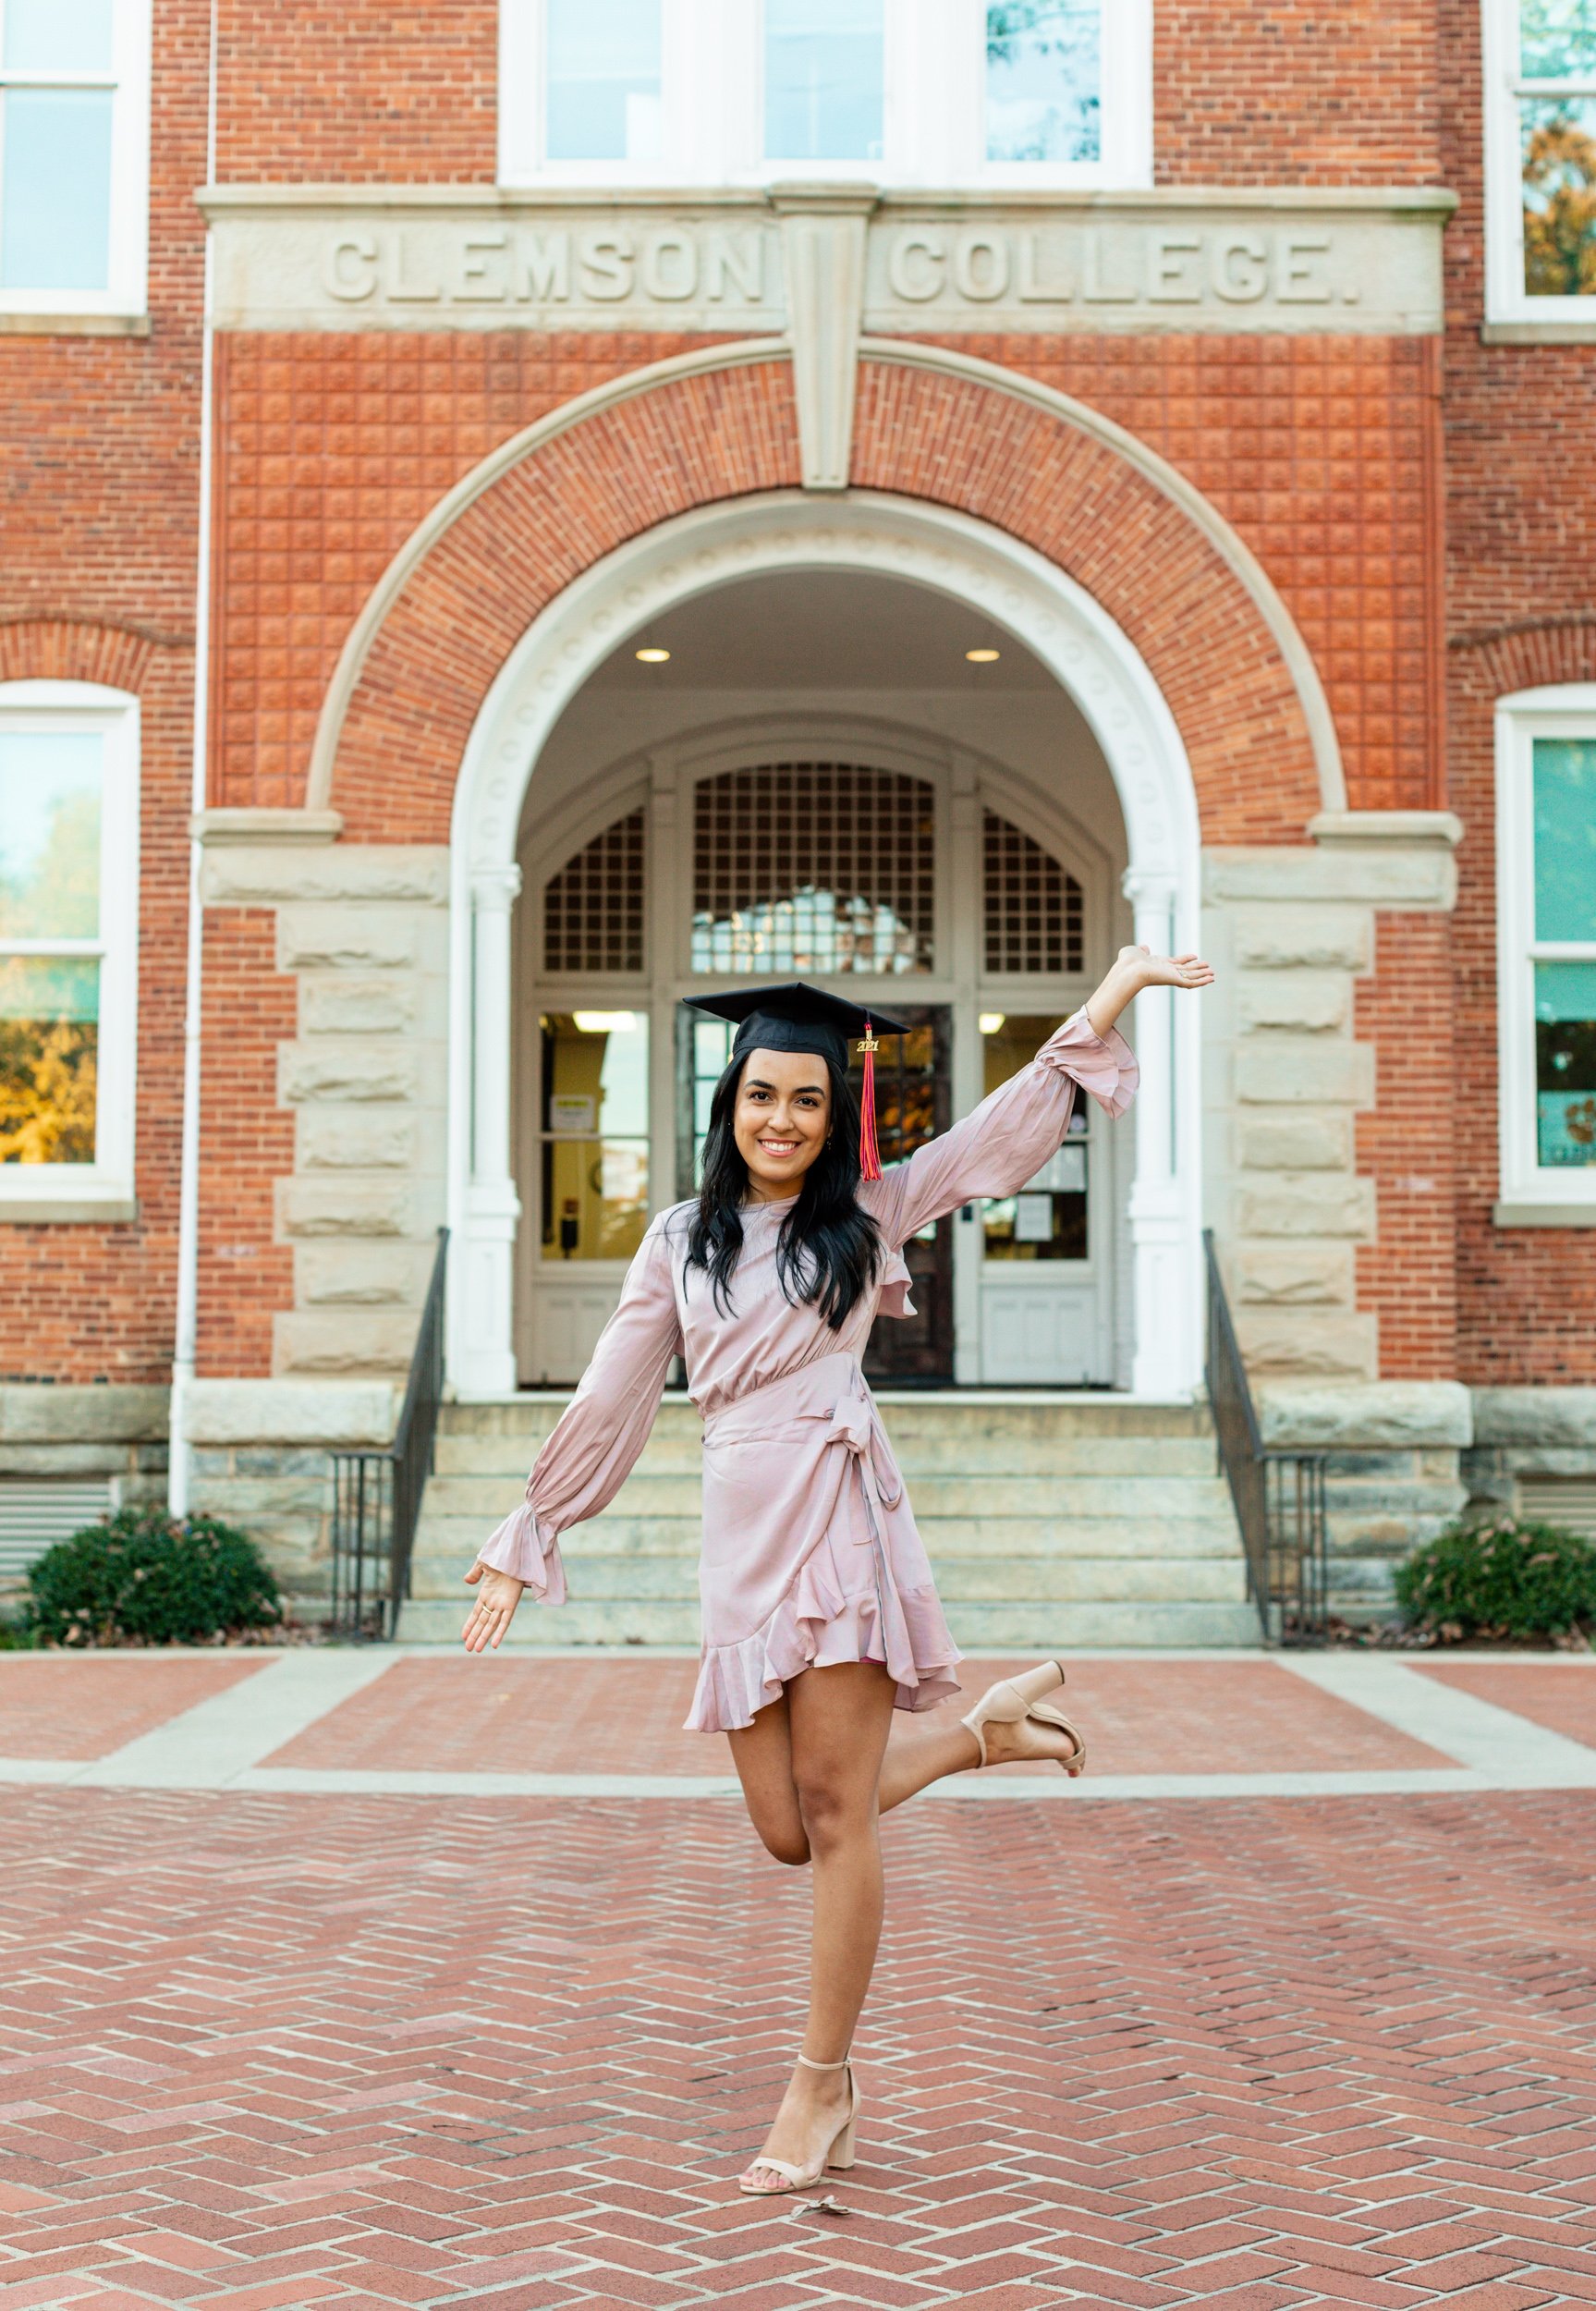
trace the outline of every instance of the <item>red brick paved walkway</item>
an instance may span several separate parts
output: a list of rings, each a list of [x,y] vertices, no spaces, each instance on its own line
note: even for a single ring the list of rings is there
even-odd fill
[[[67,1790],[6,1796],[3,1924],[13,1943],[0,2090],[6,2236],[0,2305],[202,2305],[237,2311],[303,2305],[1147,2305],[1446,2304],[1467,2311],[1596,2301],[1596,1984],[1591,1975],[1593,1799],[1582,1795],[1108,1807],[921,1807],[888,1822],[893,1922],[859,2047],[868,2109],[861,2166],[834,2189],[851,2213],[837,2220],[740,2201],[727,2182],[758,2139],[798,2028],[807,1886],[758,1852],[734,1802],[299,1799]]]

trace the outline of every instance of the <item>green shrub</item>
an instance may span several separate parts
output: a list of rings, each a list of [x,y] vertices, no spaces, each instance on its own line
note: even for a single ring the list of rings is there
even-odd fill
[[[1412,1555],[1395,1574],[1397,1601],[1412,1622],[1448,1637],[1545,1638],[1596,1621],[1596,1544],[1572,1532],[1548,1524],[1503,1518],[1488,1523],[1453,1525]]]
[[[276,1582],[256,1546],[244,1534],[210,1517],[194,1515],[178,1523],[158,1506],[128,1509],[52,1547],[30,1567],[23,1627],[35,1643],[79,1645],[132,1641],[154,1645],[202,1642],[226,1633],[275,1626],[284,1613]]]

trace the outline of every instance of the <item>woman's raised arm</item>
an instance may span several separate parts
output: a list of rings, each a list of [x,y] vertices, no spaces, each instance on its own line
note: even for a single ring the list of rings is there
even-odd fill
[[[523,1503],[493,1532],[463,1578],[479,1590],[461,1636],[469,1651],[498,1646],[524,1589],[553,1606],[566,1601],[566,1582],[556,1538],[561,1532],[599,1513],[614,1498],[647,1442],[672,1359],[681,1346],[670,1260],[662,1214],[652,1224],[629,1267],[618,1303],[600,1337],[582,1381],[539,1453],[528,1478]]]
[[[966,1118],[859,1192],[895,1248],[932,1221],[969,1202],[1015,1193],[1040,1170],[1064,1143],[1078,1087],[1095,1098],[1112,1118],[1126,1112],[1139,1081],[1136,1059],[1113,1023],[1142,987],[1163,984],[1197,988],[1212,983],[1212,971],[1195,957],[1156,958],[1141,948],[1125,948],[1093,996],[1044,1043],[1033,1060],[993,1092]]]

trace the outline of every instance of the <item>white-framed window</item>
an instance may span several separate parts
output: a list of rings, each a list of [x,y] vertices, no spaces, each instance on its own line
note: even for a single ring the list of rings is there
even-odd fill
[[[1500,323],[1574,324],[1596,336],[1596,0],[1482,0],[1487,181],[1487,319]]]
[[[1502,1205],[1530,1212],[1537,1207],[1596,1218],[1596,683],[1523,692],[1499,702],[1496,721],[1498,983]]]
[[[721,186],[829,177],[907,187],[1142,187],[1151,182],[1151,0],[616,0],[601,11],[588,0],[501,0],[500,177],[506,184]]]
[[[40,315],[139,315],[146,305],[149,183],[151,0],[0,0],[0,312]]]
[[[130,1205],[133,1197],[140,755],[138,701],[128,693],[89,683],[38,680],[0,683],[0,1218],[91,1216],[91,1208]]]

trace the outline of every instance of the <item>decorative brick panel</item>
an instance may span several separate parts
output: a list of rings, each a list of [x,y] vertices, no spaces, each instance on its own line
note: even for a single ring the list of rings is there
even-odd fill
[[[482,336],[225,335],[217,341],[216,690],[213,704],[210,791],[214,803],[289,807],[303,802],[306,767],[324,691],[351,622],[393,555],[437,500],[492,449],[563,403],[641,364],[688,349],[701,339],[577,333],[549,336],[510,332]]]

